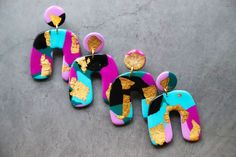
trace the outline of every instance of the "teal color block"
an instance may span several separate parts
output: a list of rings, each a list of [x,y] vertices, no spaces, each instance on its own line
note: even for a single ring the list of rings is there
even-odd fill
[[[63,48],[66,34],[66,30],[64,29],[58,29],[58,33],[56,30],[57,29],[54,29],[50,30],[50,42],[51,46],[49,47],[54,48]]]

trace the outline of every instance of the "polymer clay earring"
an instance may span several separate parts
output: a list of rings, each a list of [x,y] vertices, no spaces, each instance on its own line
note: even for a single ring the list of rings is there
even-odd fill
[[[112,122],[115,125],[122,125],[126,124],[130,122],[133,116],[133,111],[132,106],[131,99],[130,95],[131,91],[138,91],[142,96],[141,105],[142,103],[142,114],[145,119],[147,117],[149,105],[152,99],[156,97],[157,93],[157,89],[155,85],[155,82],[151,74],[147,72],[142,71],[138,71],[145,65],[146,59],[143,53],[139,50],[134,49],[134,50],[129,51],[125,56],[124,60],[126,67],[131,70],[118,76],[114,82],[110,85],[110,89],[108,93],[110,106],[110,114]]]
[[[53,51],[56,49],[61,49],[63,53],[62,78],[66,81],[68,80],[70,67],[73,62],[76,58],[80,57],[80,48],[77,36],[72,32],[68,30],[64,29],[57,28],[64,23],[66,15],[64,11],[61,7],[57,6],[51,6],[45,11],[44,15],[44,19],[46,23],[50,26],[54,27],[54,29],[51,29],[42,33],[38,34],[34,41],[32,51],[31,49],[30,68],[31,74],[34,79],[38,80],[42,80],[46,79],[50,76],[52,72],[53,58]]]
[[[183,138],[188,141],[198,141],[200,137],[201,128],[200,127],[200,122],[195,101],[189,92],[182,90],[173,90],[177,83],[177,77],[172,73],[167,71],[160,74],[156,80],[156,84],[159,90],[164,93],[153,99],[150,105],[147,119],[150,138],[153,145],[161,145],[171,142],[173,136],[170,118],[168,113],[174,110],[179,112],[181,121],[181,126]]]
[[[114,60],[110,55],[106,54],[94,54],[99,52],[103,50],[104,44],[104,40],[103,36],[99,33],[95,32],[92,32],[85,37],[83,43],[84,48],[92,55],[87,55],[76,59],[72,65],[71,70],[69,76],[69,94],[71,102],[74,107],[83,107],[89,105],[92,101],[93,97],[92,82],[91,78],[92,74],[97,73],[99,73],[101,77],[102,81],[102,95],[105,102],[107,102],[108,101],[106,93],[110,85],[118,75],[118,69],[116,64]]]

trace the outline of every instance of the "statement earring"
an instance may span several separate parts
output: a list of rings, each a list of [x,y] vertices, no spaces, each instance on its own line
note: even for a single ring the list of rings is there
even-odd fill
[[[152,100],[149,110],[147,119],[150,138],[153,145],[161,145],[171,142],[173,136],[170,118],[168,113],[175,110],[179,112],[181,121],[181,126],[183,138],[188,141],[198,141],[200,137],[201,128],[200,127],[200,122],[195,101],[189,92],[182,90],[174,90],[177,83],[177,77],[172,73],[167,71],[160,74],[156,80],[156,84],[159,90],[163,93]]]
[[[68,80],[70,68],[71,65],[76,58],[80,57],[80,48],[78,38],[75,34],[68,30],[64,29],[59,29],[59,26],[63,24],[66,16],[64,11],[61,7],[57,6],[51,6],[45,11],[44,15],[44,19],[46,23],[50,26],[54,27],[54,28],[39,34],[35,39],[33,45],[31,52],[30,65],[30,69],[32,77],[37,80],[42,80],[46,79],[50,76],[52,72],[53,58],[53,51],[56,49],[61,49],[63,53],[62,78],[66,81]]]
[[[138,71],[145,65],[146,59],[143,53],[139,50],[134,49],[134,50],[129,51],[125,57],[124,61],[126,66],[131,71],[122,74],[117,77],[115,81],[111,84],[108,94],[110,106],[110,113],[111,119],[113,124],[118,125],[122,125],[126,124],[130,122],[133,116],[133,112],[130,95],[131,91],[138,91],[142,96],[141,105],[142,103],[142,114],[145,119],[147,117],[149,105],[152,99],[156,97],[157,93],[157,89],[155,85],[155,82],[151,74],[147,72],[143,71]]]
[[[106,94],[110,84],[111,84],[118,75],[118,69],[116,64],[114,60],[110,55],[106,54],[96,54],[101,51],[103,51],[102,50],[104,46],[104,40],[103,36],[99,33],[95,32],[92,32],[85,37],[83,43],[85,50],[87,50],[92,55],[87,55],[76,59],[72,65],[69,77],[69,93],[71,102],[74,107],[83,107],[89,105],[92,101],[93,97],[92,82],[91,78],[93,73],[99,73],[101,77],[102,83],[102,95],[105,102],[109,101]]]

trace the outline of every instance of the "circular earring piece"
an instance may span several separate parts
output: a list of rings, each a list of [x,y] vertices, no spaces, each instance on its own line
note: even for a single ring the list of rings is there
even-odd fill
[[[177,82],[177,78],[175,74],[171,72],[167,71],[166,71],[164,72],[163,72],[157,77],[156,84],[159,90],[162,91],[166,92],[166,93],[172,90],[176,87]]]
[[[86,50],[87,51],[91,53],[93,57],[94,54],[99,52],[102,51],[105,41],[104,43],[104,38],[101,34],[96,32],[91,32],[93,33],[90,33],[85,37],[83,41],[83,45]]]
[[[64,9],[58,6],[54,5],[46,9],[46,11],[44,13],[44,19],[46,23],[50,26],[57,28],[64,23],[66,15]]]
[[[130,71],[131,72],[130,75],[131,76],[133,71],[139,70],[143,68],[145,64],[146,60],[144,53],[142,51],[135,49],[134,49],[130,51],[125,55],[124,62],[126,66]]]

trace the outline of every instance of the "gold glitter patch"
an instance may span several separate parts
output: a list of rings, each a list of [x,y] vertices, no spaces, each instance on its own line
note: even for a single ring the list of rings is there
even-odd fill
[[[58,26],[61,21],[62,18],[58,16],[52,15],[53,14],[49,15],[50,18],[54,26]]]
[[[170,123],[169,112],[174,110],[179,112],[180,115],[182,119],[182,123],[184,123],[188,118],[189,113],[185,110],[179,105],[175,105],[177,106],[168,106],[166,107],[166,111],[164,115],[164,119],[166,123]]]
[[[71,45],[71,53],[74,54],[79,53],[79,48],[80,48],[78,40],[78,37],[74,34],[72,32]]]
[[[199,140],[200,133],[201,129],[198,123],[194,120],[192,120],[192,122],[193,128],[191,129],[190,136],[190,141],[195,141]]]
[[[90,62],[90,60],[91,59],[87,58],[87,61],[85,57],[80,57],[82,58],[76,59],[77,63],[81,66],[81,70],[85,73],[87,71],[87,67]]]
[[[84,84],[81,82],[77,81],[75,77],[71,77],[73,78],[71,79],[69,84],[70,84],[71,89],[72,87],[72,91],[70,93],[71,96],[74,96],[84,101],[86,101],[87,96],[89,92],[89,88]]]
[[[121,120],[125,118],[129,115],[130,109],[130,96],[128,95],[123,95],[123,99],[122,110],[122,115],[117,115],[117,118],[121,119]]]
[[[66,72],[70,71],[70,67],[69,67],[65,65],[63,65],[62,68],[62,72]]]
[[[50,32],[48,31],[47,30],[44,34],[44,36],[46,40],[46,45],[48,46],[52,45],[50,43]]]
[[[106,96],[109,102],[110,97],[110,93],[112,85],[112,83],[110,83],[108,88],[106,92]]]
[[[142,68],[144,66],[145,62],[145,58],[144,56],[137,53],[133,53],[129,55],[127,55],[125,56],[124,61],[125,64],[128,69],[131,69],[133,66],[133,70],[138,70]]]
[[[168,91],[168,86],[170,79],[168,76],[167,78],[161,81],[160,83],[164,90]]]
[[[121,77],[119,78],[121,82],[122,88],[124,90],[130,89],[131,87],[132,86],[136,83],[128,79]]]
[[[51,64],[48,59],[47,60],[45,54],[43,54],[42,56],[41,54],[40,63],[42,67],[41,68],[41,76],[49,76],[50,75],[52,71],[51,66]]]
[[[160,124],[152,128],[150,128],[150,131],[151,139],[155,141],[157,143],[155,144],[162,145],[163,145],[165,141],[165,134],[164,125],[162,124]]]
[[[157,89],[155,85],[150,86],[145,88],[142,88],[144,96],[146,99],[146,103],[149,104],[151,104],[149,103],[153,100],[152,99],[156,97],[157,93]]]
[[[101,45],[102,41],[98,38],[95,36],[91,36],[88,40],[88,46],[90,51],[94,50],[95,52],[97,48]]]

